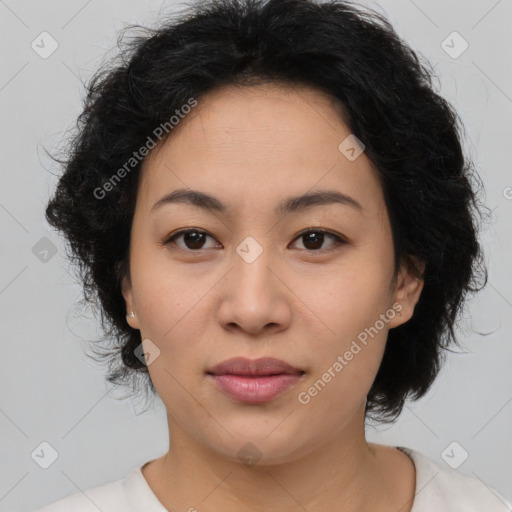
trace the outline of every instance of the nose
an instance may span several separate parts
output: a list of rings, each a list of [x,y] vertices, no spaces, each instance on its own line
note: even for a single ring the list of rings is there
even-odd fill
[[[273,333],[287,329],[291,321],[291,299],[293,295],[286,285],[286,279],[276,259],[272,259],[269,251],[263,251],[254,261],[235,254],[231,271],[226,275],[221,286],[222,301],[219,309],[218,318],[223,328],[230,331],[241,330],[252,335]]]

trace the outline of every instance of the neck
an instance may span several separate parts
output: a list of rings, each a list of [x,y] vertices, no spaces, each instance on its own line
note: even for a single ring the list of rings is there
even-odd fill
[[[151,463],[154,467],[145,469],[144,474],[157,497],[168,510],[237,512],[243,510],[253,512],[268,511],[270,503],[272,509],[279,510],[310,512],[329,510],[340,510],[347,512],[366,510],[378,511],[391,509],[388,493],[389,487],[374,445],[367,443],[364,434],[364,421],[358,427],[343,431],[306,454],[276,463],[263,457],[253,464],[231,459],[207,447],[182,429],[169,415],[170,449],[164,456]]]

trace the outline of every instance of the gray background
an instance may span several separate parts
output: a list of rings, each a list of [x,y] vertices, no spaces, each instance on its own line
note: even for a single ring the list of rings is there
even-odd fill
[[[173,9],[174,2],[121,0],[107,2],[74,0],[64,2],[0,0],[0,66],[1,150],[0,225],[1,229],[0,312],[3,351],[0,392],[0,511],[28,511],[88,487],[123,477],[129,469],[163,453],[167,448],[167,426],[161,401],[145,413],[135,401],[115,399],[104,381],[102,369],[84,355],[86,337],[97,333],[93,317],[80,318],[74,305],[81,292],[68,271],[62,240],[46,224],[42,211],[60,170],[44,153],[43,146],[51,151],[79,115],[83,91],[79,78],[87,79],[108,53],[115,52],[116,33],[127,23],[155,24],[162,9]],[[443,453],[457,461],[465,449],[470,455],[457,471],[475,476],[512,500],[512,364],[512,292],[510,267],[512,196],[510,115],[512,111],[512,87],[510,62],[512,1],[384,0],[378,3],[360,2],[386,14],[400,35],[433,63],[440,80],[440,90],[460,111],[468,132],[467,149],[475,158],[486,189],[485,202],[493,211],[493,222],[482,235],[489,265],[490,283],[472,303],[460,328],[465,354],[448,354],[447,363],[429,394],[415,404],[408,404],[395,426],[367,428],[370,441],[412,447],[444,465]],[[30,45],[45,30],[58,42],[58,49],[44,60]],[[455,58],[442,49],[443,41],[455,30],[470,44],[466,51]],[[47,470],[36,463],[34,452],[46,440],[59,456]],[[461,40],[448,38],[452,54],[461,50]]]

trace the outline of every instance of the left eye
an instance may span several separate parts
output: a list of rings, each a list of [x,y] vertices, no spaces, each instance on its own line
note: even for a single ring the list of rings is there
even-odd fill
[[[171,244],[177,245],[181,249],[188,250],[195,252],[209,248],[203,246],[207,237],[214,239],[207,232],[196,229],[188,229],[176,233],[165,240],[164,245]],[[316,228],[305,231],[299,234],[294,240],[302,239],[304,247],[310,252],[319,251],[324,243],[326,237],[331,238],[334,242],[329,249],[323,249],[328,251],[334,248],[347,242],[340,236],[325,230]],[[177,244],[175,240],[183,238],[184,247]]]
[[[333,246],[334,248],[347,242],[338,235],[322,229],[311,229],[307,231],[301,233],[295,240],[303,239],[305,247],[313,251],[318,251],[322,246],[326,236],[331,238],[334,242],[331,246],[331,248],[325,250],[331,250]]]

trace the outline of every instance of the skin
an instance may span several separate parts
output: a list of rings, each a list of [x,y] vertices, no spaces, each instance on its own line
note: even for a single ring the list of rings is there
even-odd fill
[[[364,428],[364,403],[381,362],[389,329],[410,320],[424,284],[404,267],[394,281],[391,227],[376,169],[364,153],[351,162],[337,148],[350,133],[331,97],[309,87],[268,85],[245,87],[226,86],[207,94],[173,131],[172,136],[150,153],[144,162],[131,234],[130,273],[123,281],[123,290],[130,326],[140,330],[146,352],[160,351],[148,367],[152,381],[167,410],[170,442],[167,454],[144,465],[142,473],[158,499],[168,510],[239,511],[410,511],[415,491],[415,468],[408,456],[394,448],[366,442]],[[299,383],[268,403],[247,405],[226,396],[213,385],[205,372],[217,363],[234,356],[280,358],[306,372]],[[299,403],[298,394],[309,389],[350,347],[353,340],[399,302],[402,315],[387,316],[388,322],[308,404]],[[363,211],[341,204],[318,205],[279,217],[273,208],[285,198],[320,189],[334,189],[360,201]],[[214,196],[229,206],[227,213],[211,212],[190,204],[174,203],[149,212],[161,197],[179,188],[193,188]],[[263,252],[250,264],[235,251],[248,235],[256,240]],[[299,234],[308,228],[323,228],[343,237],[347,243],[338,246],[329,235],[312,242]],[[184,228],[203,230],[208,236],[187,241],[183,236],[166,245],[166,238]],[[248,442],[256,447],[260,460],[248,466],[237,454]]]

